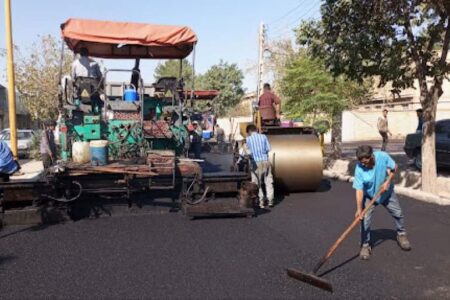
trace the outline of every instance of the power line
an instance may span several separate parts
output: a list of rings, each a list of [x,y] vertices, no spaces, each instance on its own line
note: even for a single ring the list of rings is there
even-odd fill
[[[298,5],[293,8],[284,14],[280,17],[275,20],[272,21],[267,24],[271,25],[280,21],[291,14],[303,5],[303,2],[306,0],[301,0]]]
[[[317,8],[317,4],[321,4],[317,2],[313,2],[313,6],[312,4],[302,15],[297,18],[292,22],[291,22],[285,26],[278,30],[274,30],[271,34],[273,36],[277,36],[282,35],[289,32],[293,30],[292,26],[295,25],[297,25],[302,19],[311,17],[313,15],[309,14],[314,10],[312,9]]]
[[[279,24],[275,26],[274,25],[273,31],[276,32],[284,30],[291,25],[296,22],[310,12],[310,10],[318,5],[320,5],[320,1],[316,0],[311,2],[306,2],[303,8],[305,8],[303,10],[299,11],[300,16],[292,15],[288,18],[285,18],[285,22]]]

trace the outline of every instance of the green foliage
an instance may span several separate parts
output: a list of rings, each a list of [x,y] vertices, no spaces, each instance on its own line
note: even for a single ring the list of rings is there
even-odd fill
[[[220,61],[219,64],[214,65],[204,74],[199,76],[198,81],[199,85],[195,86],[202,89],[219,90],[221,94],[217,97],[216,97],[214,106],[217,114],[221,117],[232,108],[239,104],[244,94],[244,91],[242,86],[243,72],[238,68],[237,64],[230,64],[226,62]]]
[[[34,43],[25,56],[17,47],[15,50],[15,74],[16,86],[25,107],[34,120],[38,120],[55,119],[58,114],[58,89],[60,69],[60,54],[61,50],[60,40],[50,35],[41,36],[39,41]],[[66,51],[62,65],[62,74],[69,74],[73,57],[72,52]]]
[[[426,1],[428,0],[402,1],[393,0],[381,1],[363,0],[357,1],[335,0],[326,0],[322,6],[322,20],[303,23],[297,31],[297,40],[300,45],[307,45],[312,56],[322,58],[329,69],[335,76],[343,74],[354,80],[361,82],[364,78],[372,76],[380,76],[380,87],[388,82],[392,82],[393,92],[397,93],[402,89],[414,86],[414,79],[425,82],[427,76],[431,77],[435,76],[442,77],[449,71],[449,65],[445,62],[450,34],[449,18],[450,12],[450,2],[445,0]]]
[[[311,117],[313,123],[317,117],[324,117],[329,118],[363,101],[367,98],[370,89],[368,84],[360,84],[347,80],[343,77],[333,77],[325,68],[321,60],[316,59],[312,59],[302,52],[288,64],[285,70],[284,76],[281,82],[281,87],[286,100],[284,110],[290,117]]]
[[[312,125],[319,134],[324,134],[330,130],[331,126],[329,121],[327,120],[319,120],[315,122]]]
[[[392,86],[392,92],[398,94],[403,88],[414,87],[416,80],[419,84],[420,99],[424,113],[424,121],[422,151],[423,162],[422,175],[422,189],[428,192],[436,192],[435,127],[437,104],[443,93],[443,83],[450,70],[450,64],[447,60],[450,43],[450,0],[411,0],[407,1],[389,0],[380,1],[366,0],[351,1],[347,0],[324,0],[321,8],[322,20],[303,23],[297,31],[297,41],[302,45],[308,46],[308,50],[312,56],[323,60],[327,68],[336,76],[344,74],[349,78],[361,82],[367,77],[378,76],[380,87],[390,82]]]
[[[162,77],[175,77],[179,78],[180,68],[180,60],[167,60],[163,63],[159,63],[155,69],[154,73],[155,81]],[[191,89],[192,85],[192,75],[193,69],[191,63],[186,59],[182,59],[182,76],[184,80],[186,90],[187,89]]]
[[[41,159],[40,150],[40,143],[42,136],[42,130],[36,130],[31,140],[31,143],[29,153],[30,158],[35,159]]]

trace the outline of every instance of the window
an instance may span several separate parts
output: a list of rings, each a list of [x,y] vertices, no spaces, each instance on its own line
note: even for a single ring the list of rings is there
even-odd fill
[[[436,123],[436,133],[439,134],[446,133],[450,133],[450,120],[445,120],[447,121],[441,121]]]
[[[17,139],[22,140],[26,139],[30,139],[32,136],[31,132],[19,132],[21,131],[17,132]]]
[[[17,134],[17,139],[19,140],[23,140],[32,138],[32,133],[27,131],[18,131]],[[5,133],[1,135],[0,136],[0,140],[10,140],[10,133]]]

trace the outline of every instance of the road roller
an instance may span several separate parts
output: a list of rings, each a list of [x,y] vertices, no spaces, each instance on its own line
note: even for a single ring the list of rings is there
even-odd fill
[[[269,157],[272,167],[276,192],[292,193],[295,192],[310,192],[318,189],[322,180],[323,174],[323,155],[318,135],[314,128],[309,126],[293,127],[287,127],[281,126],[276,122],[272,125],[261,125],[261,122],[255,122],[260,132],[268,137],[269,142],[271,146]],[[248,125],[253,124],[253,122],[242,122],[239,128],[242,136],[247,137],[246,129]]]

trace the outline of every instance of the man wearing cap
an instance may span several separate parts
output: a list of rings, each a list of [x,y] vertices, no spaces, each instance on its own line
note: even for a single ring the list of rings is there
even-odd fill
[[[201,127],[199,125],[198,121],[193,121],[192,124],[192,128],[191,126],[188,128],[190,133],[191,149],[194,154],[195,159],[200,159],[201,157],[202,139],[203,131]]]
[[[56,162],[56,155],[57,153],[55,141],[54,132],[56,125],[56,121],[46,121],[45,124],[45,128],[42,134],[40,145],[40,150],[41,156],[43,163],[44,169],[47,169]]]

